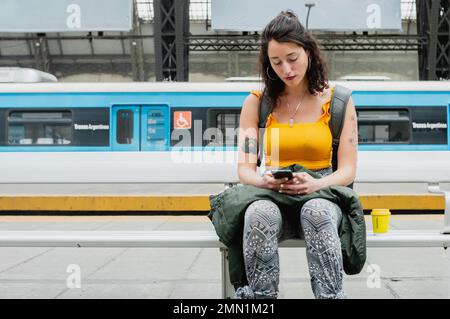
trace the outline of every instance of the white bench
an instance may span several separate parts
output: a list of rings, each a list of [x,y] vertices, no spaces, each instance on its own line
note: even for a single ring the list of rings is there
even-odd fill
[[[200,162],[174,164],[166,154],[154,154],[151,160],[148,153],[106,155],[111,156],[110,161],[105,161],[105,157],[98,154],[76,154],[75,158],[66,154],[60,155],[59,161],[52,163],[55,158],[54,154],[26,154],[27,158],[15,154],[0,158],[0,166],[7,159],[9,169],[0,175],[0,183],[62,183],[189,183],[223,183],[227,186],[237,183],[236,165],[232,160],[228,163]],[[443,229],[438,231],[411,230],[407,231],[393,230],[386,234],[380,235],[367,234],[367,247],[440,247],[447,248],[450,244],[450,191],[445,192],[440,189],[439,183],[450,183],[450,152],[360,152],[356,182],[363,183],[427,183],[429,191],[433,193],[444,193],[446,205]],[[0,231],[0,246],[7,247],[137,247],[220,248],[222,255],[222,297],[230,297],[234,293],[229,280],[226,248],[218,239],[214,231],[193,231],[15,231]],[[53,166],[47,170],[41,166],[39,170],[29,168],[25,162],[36,160],[36,155],[44,164]],[[304,247],[304,240],[289,240],[281,243],[280,247]],[[116,172],[120,171],[124,173],[118,177],[111,174],[111,170]],[[139,159],[132,166],[129,155]],[[61,175],[55,174],[55,169],[65,173]]]
[[[219,248],[221,252],[221,272],[222,294],[223,298],[229,298],[235,293],[229,279],[226,247],[219,240],[215,231],[98,231],[44,231],[0,231],[0,247],[103,247],[162,248]],[[441,247],[446,248],[450,246],[450,234],[442,234],[437,231],[392,230],[382,235],[375,235],[371,232],[367,232],[367,247]],[[293,239],[281,242],[279,247],[304,247],[304,241],[299,239]]]

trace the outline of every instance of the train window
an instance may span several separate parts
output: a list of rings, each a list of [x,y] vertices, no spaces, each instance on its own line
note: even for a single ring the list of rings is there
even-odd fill
[[[209,141],[209,145],[224,146],[237,146],[238,140],[237,132],[239,127],[240,115],[241,110],[236,108],[229,108],[227,109],[212,109],[208,110],[208,128],[214,128],[219,130],[221,134],[214,135],[215,140]],[[223,140],[217,140],[221,138]]]
[[[69,145],[72,141],[72,116],[70,111],[13,111],[9,113],[7,121],[8,122],[7,137],[9,145]]]
[[[363,144],[378,143],[407,143],[410,139],[410,118],[409,111],[405,109],[406,110],[357,110],[358,122],[358,133],[359,143]]]
[[[131,110],[119,110],[117,113],[117,128],[116,139],[118,144],[132,144],[133,142],[133,111]]]
[[[217,128],[221,130],[224,134],[224,142],[226,146],[233,146],[237,145],[237,135],[235,134],[236,130],[239,126],[240,114],[233,113],[235,114],[217,114]]]

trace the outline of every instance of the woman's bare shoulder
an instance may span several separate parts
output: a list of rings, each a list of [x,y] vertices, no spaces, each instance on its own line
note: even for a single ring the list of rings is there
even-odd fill
[[[255,94],[256,93],[251,92],[246,98],[244,101],[243,105],[243,109],[247,109],[250,111],[257,111],[258,106],[259,108],[260,97]]]
[[[241,122],[243,121],[247,122],[247,124],[253,123],[253,124],[258,122],[259,116],[258,107],[259,109],[259,97],[252,93],[250,93],[246,98],[243,104],[243,106],[241,112]]]

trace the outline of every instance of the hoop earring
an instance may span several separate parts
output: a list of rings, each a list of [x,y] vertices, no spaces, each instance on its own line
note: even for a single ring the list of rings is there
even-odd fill
[[[310,72],[311,68],[311,57],[308,57],[308,62],[309,60],[308,67],[308,74]]]
[[[269,67],[267,67],[266,72],[266,74],[268,78],[269,79],[273,81],[277,80],[277,78],[272,78],[269,73]]]

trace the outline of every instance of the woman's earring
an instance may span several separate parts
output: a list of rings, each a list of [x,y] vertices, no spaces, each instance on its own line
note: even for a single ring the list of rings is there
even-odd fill
[[[308,57],[308,63],[309,61],[308,66],[308,74],[310,72],[311,66],[311,59],[312,58]]]
[[[267,77],[271,80],[274,81],[278,79],[276,78],[272,78],[270,75],[269,71],[269,67],[267,67],[266,72]]]

